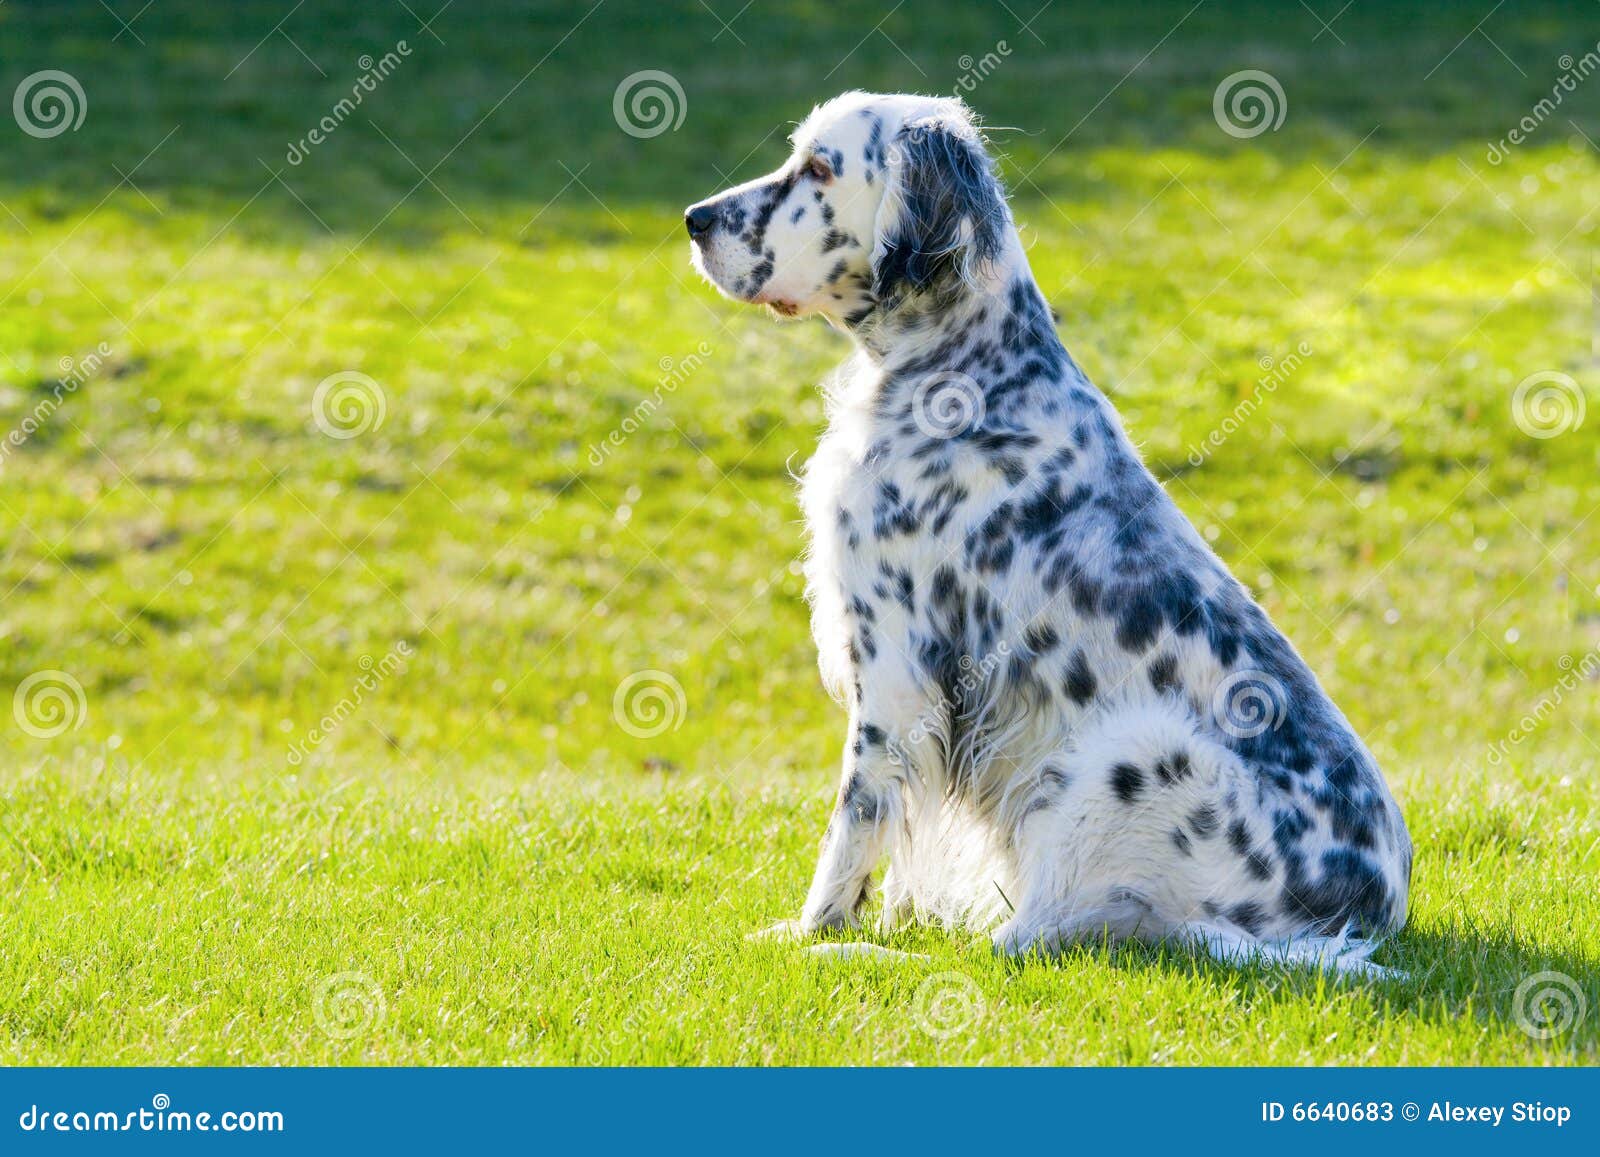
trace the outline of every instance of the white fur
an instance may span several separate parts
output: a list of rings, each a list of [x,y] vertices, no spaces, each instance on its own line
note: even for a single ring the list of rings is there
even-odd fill
[[[1370,944],[1348,935],[1357,914],[1384,931],[1403,924],[1411,851],[1400,814],[1366,750],[1302,664],[1145,471],[1111,407],[1037,323],[1043,307],[1003,199],[988,200],[968,163],[947,197],[979,198],[952,233],[951,271],[917,286],[890,285],[881,273],[922,223],[906,214],[944,212],[940,174],[908,172],[917,155],[894,144],[941,132],[931,155],[969,163],[978,138],[965,107],[949,99],[851,94],[816,110],[795,135],[795,155],[778,171],[707,201],[720,224],[695,240],[695,265],[728,294],[794,314],[819,314],[856,341],[856,353],[827,386],[828,429],[805,471],[800,495],[811,537],[805,572],[823,681],[851,714],[840,796],[795,933],[853,924],[874,865],[886,853],[882,927],[910,918],[987,928],[1001,952],[1049,951],[1102,936],[1190,943],[1226,961],[1257,958],[1371,973]],[[1215,711],[1220,687],[1258,666],[1282,694],[1283,738],[1241,739]],[[919,385],[946,373],[976,384],[987,410],[970,430],[930,440],[915,411]],[[1149,641],[1128,625],[1128,606],[1147,589],[1177,592],[1203,606],[1208,630],[1169,613]],[[943,632],[936,607],[951,581],[960,603],[960,632]],[[959,634],[960,662],[930,662],[945,633]],[[1065,690],[1073,664],[1093,675],[1090,695]],[[843,170],[824,181],[811,175],[819,151]],[[1296,770],[1278,766],[1312,741],[1322,746]],[[977,251],[996,214],[1003,228],[993,252]],[[983,562],[984,543],[1009,549],[1007,565]],[[941,517],[940,486],[962,496]],[[1285,842],[1284,816],[1298,814],[1303,825]],[[895,526],[893,494],[904,500],[905,524]],[[1065,562],[1079,587],[1058,581]]]

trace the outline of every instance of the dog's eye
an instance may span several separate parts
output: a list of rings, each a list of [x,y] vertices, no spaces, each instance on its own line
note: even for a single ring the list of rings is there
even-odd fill
[[[833,172],[827,162],[819,156],[813,156],[807,163],[805,170],[811,177],[824,184],[833,181]]]

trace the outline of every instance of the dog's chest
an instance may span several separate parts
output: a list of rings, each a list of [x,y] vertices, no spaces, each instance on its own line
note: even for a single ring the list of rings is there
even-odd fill
[[[944,454],[937,470],[928,455],[916,455],[917,444],[899,441],[879,423],[830,429],[808,469],[804,503],[815,552],[832,560],[832,572],[850,594],[860,595],[862,583],[876,585],[886,569],[907,570],[920,580],[940,565],[959,565],[960,544],[975,516],[986,507],[988,492],[995,486],[991,471],[976,469],[959,454]]]

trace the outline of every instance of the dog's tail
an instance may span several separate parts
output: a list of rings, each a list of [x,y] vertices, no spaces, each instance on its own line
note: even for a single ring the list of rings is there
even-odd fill
[[[1403,979],[1406,974],[1396,969],[1377,964],[1370,958],[1381,942],[1354,935],[1349,923],[1334,935],[1302,935],[1279,939],[1261,939],[1226,924],[1194,923],[1182,927],[1178,937],[1221,962],[1232,965],[1256,963],[1321,969],[1335,975],[1381,979]]]

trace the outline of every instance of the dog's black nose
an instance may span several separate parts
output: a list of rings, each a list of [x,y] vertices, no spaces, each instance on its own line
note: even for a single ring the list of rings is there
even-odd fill
[[[699,240],[709,233],[717,219],[717,210],[708,203],[691,206],[685,213],[685,223],[691,240]]]

